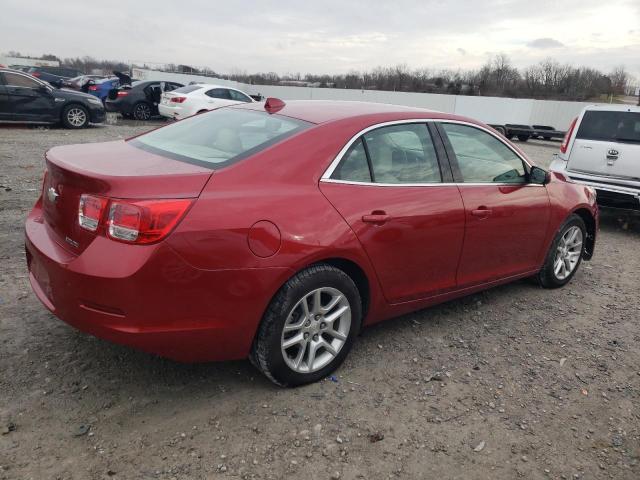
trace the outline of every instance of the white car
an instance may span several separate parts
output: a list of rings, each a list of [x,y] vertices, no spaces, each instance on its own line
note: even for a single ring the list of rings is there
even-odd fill
[[[239,90],[224,86],[208,84],[192,84],[172,91],[163,93],[158,108],[159,112],[162,116],[178,120],[203,112],[230,105],[241,103],[249,103],[254,101],[249,95]]]
[[[551,171],[559,172],[573,181],[587,185],[596,189],[599,205],[623,208],[640,209],[640,107],[627,105],[611,105],[597,106],[587,106],[570,126],[560,148],[560,152],[550,166]]]

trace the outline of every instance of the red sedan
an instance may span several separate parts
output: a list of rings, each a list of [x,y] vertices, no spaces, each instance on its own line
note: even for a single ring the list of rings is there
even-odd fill
[[[582,259],[591,259],[599,225],[594,191],[532,165],[522,152],[489,127],[470,119],[418,109],[368,103],[301,101],[286,103],[273,98],[264,103],[247,104],[210,111],[125,141],[56,147],[47,152],[43,192],[26,221],[26,250],[32,288],[42,303],[58,317],[81,330],[106,339],[185,362],[249,358],[271,381],[288,386],[316,381],[340,366],[362,326],[525,277],[536,277],[543,287],[561,287],[573,277]]]

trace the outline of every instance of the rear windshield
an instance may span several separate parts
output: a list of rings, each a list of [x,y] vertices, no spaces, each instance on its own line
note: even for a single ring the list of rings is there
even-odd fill
[[[182,87],[173,90],[173,93],[190,93],[197,90],[202,89],[203,87],[199,85],[190,85]]]
[[[586,111],[581,122],[576,138],[588,140],[596,140],[618,142],[623,142],[640,143],[640,113],[632,112],[604,111]]]
[[[139,148],[171,158],[214,168],[227,165],[258,152],[308,127],[310,124],[301,120],[269,114],[265,112],[237,109],[223,108],[206,113],[197,115],[171,125],[153,131],[135,138],[129,142]]]

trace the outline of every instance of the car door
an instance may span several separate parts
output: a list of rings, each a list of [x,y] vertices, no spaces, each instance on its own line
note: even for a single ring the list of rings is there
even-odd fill
[[[532,271],[540,267],[550,214],[549,199],[545,185],[528,183],[528,165],[514,149],[500,139],[498,135],[477,126],[468,124],[441,122],[439,129],[446,146],[454,177],[458,185],[465,207],[466,222],[464,244],[457,275],[458,286],[464,287],[491,281]]]
[[[14,72],[4,72],[3,74],[5,87],[10,105],[12,119],[18,121],[26,121],[49,122],[55,120],[55,100],[50,88],[40,83],[29,76]]]
[[[205,94],[208,98],[207,103],[207,107],[209,110],[226,106],[237,103],[237,102],[232,101],[229,89],[223,88],[213,88],[206,91]]]
[[[575,172],[607,176],[624,179],[635,180],[640,179],[640,111],[618,111],[586,110],[580,122],[577,133],[569,156],[568,169]]]
[[[455,288],[457,267],[462,246],[464,231],[464,209],[458,188],[452,182],[449,167],[441,168],[444,158],[440,158],[432,140],[434,131],[424,123],[401,123],[368,130],[352,141],[324,175],[320,185],[321,190],[354,231],[373,265],[386,298],[391,304],[427,297]]]

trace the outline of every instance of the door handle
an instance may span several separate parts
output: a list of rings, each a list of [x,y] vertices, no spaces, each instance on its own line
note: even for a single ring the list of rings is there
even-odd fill
[[[492,210],[486,207],[482,206],[477,209],[475,209],[471,211],[471,215],[481,218],[486,218],[492,215]]]
[[[391,219],[391,216],[386,214],[386,212],[382,211],[374,211],[370,214],[361,216],[364,223],[371,223],[377,225],[383,225]]]

